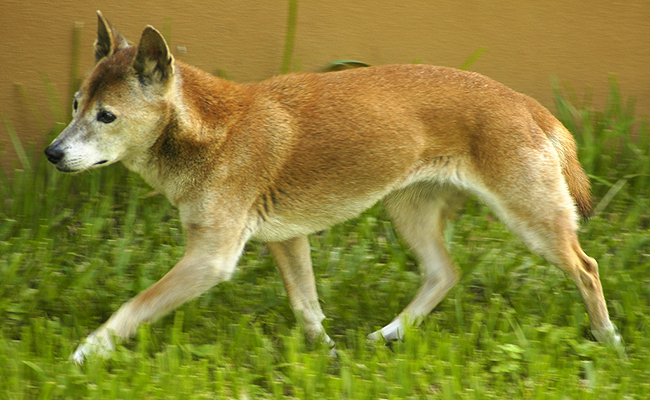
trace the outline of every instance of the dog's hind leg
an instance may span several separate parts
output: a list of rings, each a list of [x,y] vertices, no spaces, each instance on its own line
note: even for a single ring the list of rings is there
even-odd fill
[[[529,248],[567,273],[579,290],[588,313],[592,332],[598,341],[612,344],[618,347],[622,346],[622,340],[615,327],[610,320],[599,276],[598,265],[594,259],[586,255],[581,248],[577,236],[577,227],[574,221],[574,213],[569,209],[554,201],[550,201],[532,206],[535,200],[525,201],[519,201],[516,205],[505,199],[501,204],[501,217],[509,228],[519,236]]]
[[[413,300],[391,323],[367,337],[372,340],[383,338],[387,340],[401,339],[406,325],[418,325],[444,297],[447,292],[459,281],[460,273],[452,262],[444,243],[443,232],[446,219],[450,217],[460,199],[464,199],[464,195],[451,187],[446,188],[422,183],[391,193],[383,202],[393,222],[393,225],[404,241],[408,244],[419,259],[424,277],[424,282]]]
[[[282,278],[293,310],[296,316],[304,325],[305,332],[310,340],[321,339],[331,347],[334,343],[325,332],[321,322],[325,317],[319,304],[310,254],[310,248],[307,235],[282,242],[266,243],[275,259]]]
[[[620,347],[623,341],[610,320],[599,276],[597,262],[585,254],[582,250],[577,237],[576,207],[557,165],[551,156],[543,157],[533,153],[525,163],[531,168],[518,170],[510,169],[508,176],[501,176],[497,173],[484,176],[482,187],[476,191],[513,232],[517,234],[530,249],[558,267],[568,274],[580,291],[589,316],[592,332],[599,341],[610,343]]]

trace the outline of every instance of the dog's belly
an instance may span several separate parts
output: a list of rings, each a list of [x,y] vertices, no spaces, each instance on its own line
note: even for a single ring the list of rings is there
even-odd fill
[[[467,156],[459,157],[440,157],[424,162],[418,162],[399,178],[387,182],[383,181],[378,185],[370,186],[367,190],[355,191],[352,186],[340,187],[333,183],[328,186],[329,190],[305,193],[298,198],[279,203],[276,209],[271,210],[262,217],[258,214],[253,216],[250,223],[253,232],[252,238],[266,242],[282,241],[324,230],[338,223],[354,218],[390,193],[420,182],[426,182],[434,188],[444,184],[462,189],[472,189]]]
[[[336,224],[355,217],[372,206],[386,194],[383,190],[382,192],[360,198],[340,201],[318,207],[300,208],[293,209],[291,213],[281,213],[269,215],[266,219],[256,221],[252,237],[263,242],[278,242],[324,230]]]

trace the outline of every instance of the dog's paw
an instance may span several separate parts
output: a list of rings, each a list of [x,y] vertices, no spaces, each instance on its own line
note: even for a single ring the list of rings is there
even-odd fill
[[[92,355],[99,356],[106,359],[114,349],[114,345],[112,340],[108,334],[92,333],[86,339],[76,350],[70,357],[70,360],[79,365],[83,363],[85,359]]]
[[[618,352],[621,357],[626,357],[625,343],[616,326],[610,323],[606,328],[600,330],[592,329],[592,332],[597,340],[600,342],[613,347]]]
[[[389,324],[381,329],[370,334],[367,337],[368,340],[373,341],[383,340],[388,342],[396,340],[403,341],[404,333],[404,326],[402,318],[397,318]]]

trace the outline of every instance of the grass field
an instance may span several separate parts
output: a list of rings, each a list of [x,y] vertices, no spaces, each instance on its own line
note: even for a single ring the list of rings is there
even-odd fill
[[[197,398],[404,399],[479,399],[528,398],[595,399],[650,398],[650,135],[646,121],[635,118],[632,104],[622,101],[614,83],[607,109],[596,113],[589,104],[557,94],[557,114],[574,133],[580,143],[580,157],[593,182],[598,214],[580,230],[584,250],[599,261],[601,278],[611,315],[626,341],[626,356],[593,341],[579,292],[563,273],[529,252],[485,207],[473,201],[446,232],[452,254],[464,277],[419,329],[408,330],[405,341],[388,346],[366,342],[365,335],[389,322],[411,299],[421,280],[413,256],[397,238],[381,206],[376,206],[356,219],[311,237],[314,265],[328,333],[338,344],[338,358],[331,358],[327,348],[306,343],[289,306],[282,283],[264,244],[248,244],[233,280],[220,285],[157,322],[142,327],[134,339],[121,344],[110,360],[90,359],[82,368],[67,361],[69,355],[84,337],[108,318],[122,303],[160,278],[182,256],[184,240],[176,209],[120,165],[72,176],[56,172],[40,155],[25,151],[19,168],[0,182],[0,267],[0,399],[193,399]]]

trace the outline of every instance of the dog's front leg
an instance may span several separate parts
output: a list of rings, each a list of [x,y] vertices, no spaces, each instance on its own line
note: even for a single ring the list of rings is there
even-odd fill
[[[197,245],[192,246],[189,242],[190,237],[188,235],[188,249],[183,259],[159,281],[122,306],[109,320],[87,338],[85,343],[81,344],[71,357],[74,362],[81,363],[89,354],[106,355],[113,349],[112,337],[120,339],[132,336],[142,322],[153,321],[185,302],[198,296],[215,285],[231,278],[243,245],[234,245],[227,248],[223,246],[212,247],[203,241]]]
[[[335,344],[326,333],[321,323],[325,317],[319,304],[310,254],[310,248],[307,235],[282,242],[267,243],[275,259],[283,280],[292,308],[297,318],[304,324],[305,332],[310,340],[321,339],[332,348]]]

